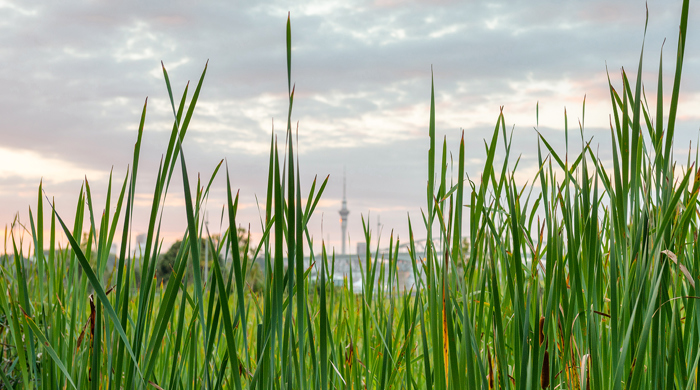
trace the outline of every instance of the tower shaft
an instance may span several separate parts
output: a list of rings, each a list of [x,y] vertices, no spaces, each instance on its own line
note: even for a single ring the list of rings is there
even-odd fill
[[[346,253],[347,228],[347,218],[350,211],[347,209],[346,188],[346,182],[345,171],[344,169],[343,182],[343,195],[342,206],[341,210],[339,210],[341,226],[342,238],[341,236],[342,242],[341,246],[342,250],[342,254],[345,255]]]

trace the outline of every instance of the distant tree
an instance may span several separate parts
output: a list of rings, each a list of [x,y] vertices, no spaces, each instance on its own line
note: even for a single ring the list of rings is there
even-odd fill
[[[257,262],[249,262],[248,269],[246,276],[246,285],[254,292],[259,292],[263,290],[264,286],[264,275],[260,268],[261,268]]]
[[[172,271],[178,253],[182,244],[182,240],[177,240],[166,252],[160,255],[157,271],[157,277],[166,281],[168,280]],[[249,240],[248,231],[242,228],[238,228],[237,233],[239,245],[239,253],[241,257],[241,261],[246,258],[245,249]],[[211,237],[214,247],[209,247],[209,266],[212,266],[211,262],[216,255],[216,247],[222,238],[218,235],[212,235]],[[207,240],[203,239],[200,242],[200,267],[205,268],[205,261]],[[223,248],[219,257],[220,264],[224,265],[222,256],[226,253],[226,248]],[[188,265],[188,275],[192,268]],[[246,257],[251,257],[252,253],[248,253]],[[249,247],[248,252],[252,252]]]
[[[249,236],[248,231],[241,227],[240,226],[237,230],[240,258],[241,262],[248,262],[245,278],[245,285],[255,292],[263,291],[264,286],[264,272],[258,263],[253,258],[255,248],[253,248],[249,240]]]
[[[247,230],[241,227],[238,227],[237,232],[239,251],[239,255],[242,262],[246,258],[251,258],[255,249],[251,247],[249,240],[249,235]],[[248,251],[246,252],[246,246]]]
[[[178,240],[163,254],[161,254],[160,259],[157,270],[157,277],[166,281],[170,278],[169,277],[173,270],[173,266],[175,262],[178,252],[182,244],[182,240]]]

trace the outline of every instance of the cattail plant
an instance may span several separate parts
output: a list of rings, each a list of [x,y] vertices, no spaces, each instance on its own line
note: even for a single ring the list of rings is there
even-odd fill
[[[698,239],[700,176],[697,144],[685,160],[676,157],[673,149],[688,24],[689,0],[683,1],[670,103],[664,102],[663,61],[659,62],[655,107],[649,106],[642,81],[643,63],[641,56],[634,79],[623,69],[619,83],[608,77],[611,110],[612,164],[604,165],[586,136],[583,118],[572,142],[581,146],[570,150],[568,121],[565,113],[566,151],[558,151],[538,132],[538,171],[524,186],[514,179],[520,160],[511,156],[512,138],[501,110],[486,146],[482,171],[467,175],[464,134],[457,144],[456,161],[451,159],[447,139],[436,140],[435,88],[431,85],[425,209],[419,221],[408,219],[409,236],[402,241],[392,233],[383,240],[363,222],[366,251],[356,257],[362,281],[353,280],[352,272],[337,286],[335,252],[323,242],[315,242],[307,226],[330,178],[304,184],[292,118],[296,86],[292,82],[291,22],[286,25],[288,97],[287,127],[283,137],[271,136],[265,198],[261,201],[260,242],[253,245],[239,240],[236,227],[239,196],[232,183],[228,164],[223,159],[205,180],[187,172],[186,135],[206,77],[206,65],[191,95],[188,83],[177,100],[165,66],[162,70],[173,115],[173,128],[154,183],[150,213],[141,216],[133,210],[147,103],[142,108],[132,160],[123,179],[109,179],[104,206],[93,201],[93,190],[86,178],[71,213],[40,188],[26,222],[17,220],[6,230],[4,254],[0,259],[0,388],[47,389],[429,389],[697,389],[699,384],[700,322],[696,287],[700,281],[700,246]],[[167,284],[155,278],[162,249],[161,220],[168,191],[183,191],[187,223]],[[226,174],[225,231],[217,241],[203,222],[206,203],[215,176]],[[415,286],[407,290],[398,285],[399,246],[407,244]],[[130,246],[131,227],[139,217],[148,219],[147,237],[141,251]],[[208,244],[214,254],[211,272],[201,272],[200,252]],[[263,288],[254,290],[246,281],[259,263]],[[113,242],[119,249],[112,267],[107,259]],[[417,250],[416,236],[427,235],[425,250]],[[182,175],[182,188],[170,187],[173,175]],[[231,258],[228,267],[218,259]],[[390,250],[381,253],[380,242]]]

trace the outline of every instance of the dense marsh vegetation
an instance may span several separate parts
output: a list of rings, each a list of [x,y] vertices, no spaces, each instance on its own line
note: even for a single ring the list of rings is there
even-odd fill
[[[301,183],[291,121],[294,92],[291,82],[291,29],[287,22],[287,60],[289,103],[286,140],[271,139],[267,190],[263,211],[264,238],[255,246],[235,229],[238,196],[229,180],[229,167],[221,162],[214,172],[227,178],[226,233],[215,238],[206,230],[202,209],[213,180],[189,182],[184,140],[206,73],[206,66],[188,103],[188,86],[176,101],[164,66],[163,72],[174,115],[173,128],[155,185],[147,240],[136,259],[128,239],[134,215],[132,211],[146,104],[143,109],[131,166],[122,182],[110,182],[104,206],[92,202],[91,188],[86,179],[73,215],[58,214],[39,185],[36,205],[30,209],[28,235],[5,235],[5,254],[0,260],[0,387],[5,388],[322,389],[541,389],[697,389],[700,354],[700,309],[696,287],[700,281],[698,149],[684,161],[674,159],[673,144],[686,34],[689,1],[683,3],[671,100],[664,105],[662,70],[659,65],[655,110],[650,109],[643,90],[641,56],[636,79],[610,83],[612,166],[604,166],[585,135],[582,122],[577,129],[565,129],[566,138],[580,140],[580,151],[556,151],[540,136],[539,171],[528,185],[517,187],[514,176],[519,160],[510,154],[511,141],[502,112],[485,147],[487,157],[479,176],[466,176],[464,137],[455,162],[448,157],[446,139],[441,146],[435,138],[435,106],[432,91],[429,130],[427,202],[421,221],[409,220],[409,244],[416,286],[410,291],[397,289],[396,259],[400,242],[390,236],[388,256],[378,256],[376,236],[366,227],[367,250],[361,260],[364,290],[354,292],[352,279],[341,288],[331,288],[334,263],[333,251],[304,253],[314,246],[306,226],[329,180]],[[188,224],[181,243],[168,260],[172,268],[164,285],[157,278],[161,263],[160,217],[173,175],[182,175]],[[217,259],[231,259],[230,266],[214,261],[206,279],[200,266],[201,252],[208,244]],[[416,252],[412,232],[428,235],[425,251]],[[246,280],[252,272],[262,272],[262,285],[254,289]],[[118,235],[115,267],[108,268],[109,249]],[[250,271],[256,257],[264,258],[264,270]],[[306,256],[322,270],[312,278]],[[56,244],[61,233],[70,241],[67,249]],[[23,240],[31,240],[30,253],[23,253]],[[502,152],[502,167],[493,163]]]

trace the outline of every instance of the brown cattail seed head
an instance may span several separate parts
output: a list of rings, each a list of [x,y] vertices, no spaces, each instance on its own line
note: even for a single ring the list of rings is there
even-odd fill
[[[545,350],[540,380],[541,382],[541,388],[544,389],[548,388],[550,383],[549,372],[549,358],[547,350],[546,352]]]
[[[544,325],[545,319],[543,315],[539,320],[539,343],[541,346],[544,340]]]
[[[489,349],[488,353],[489,373],[487,377],[488,381],[489,389],[494,389],[494,377],[492,361],[490,350]]]
[[[549,372],[549,356],[547,351],[545,350],[541,374],[540,380],[542,389],[548,388],[550,383]],[[542,315],[539,320],[539,343],[541,347],[545,340],[544,327],[545,319]],[[545,349],[548,348],[545,344]]]

